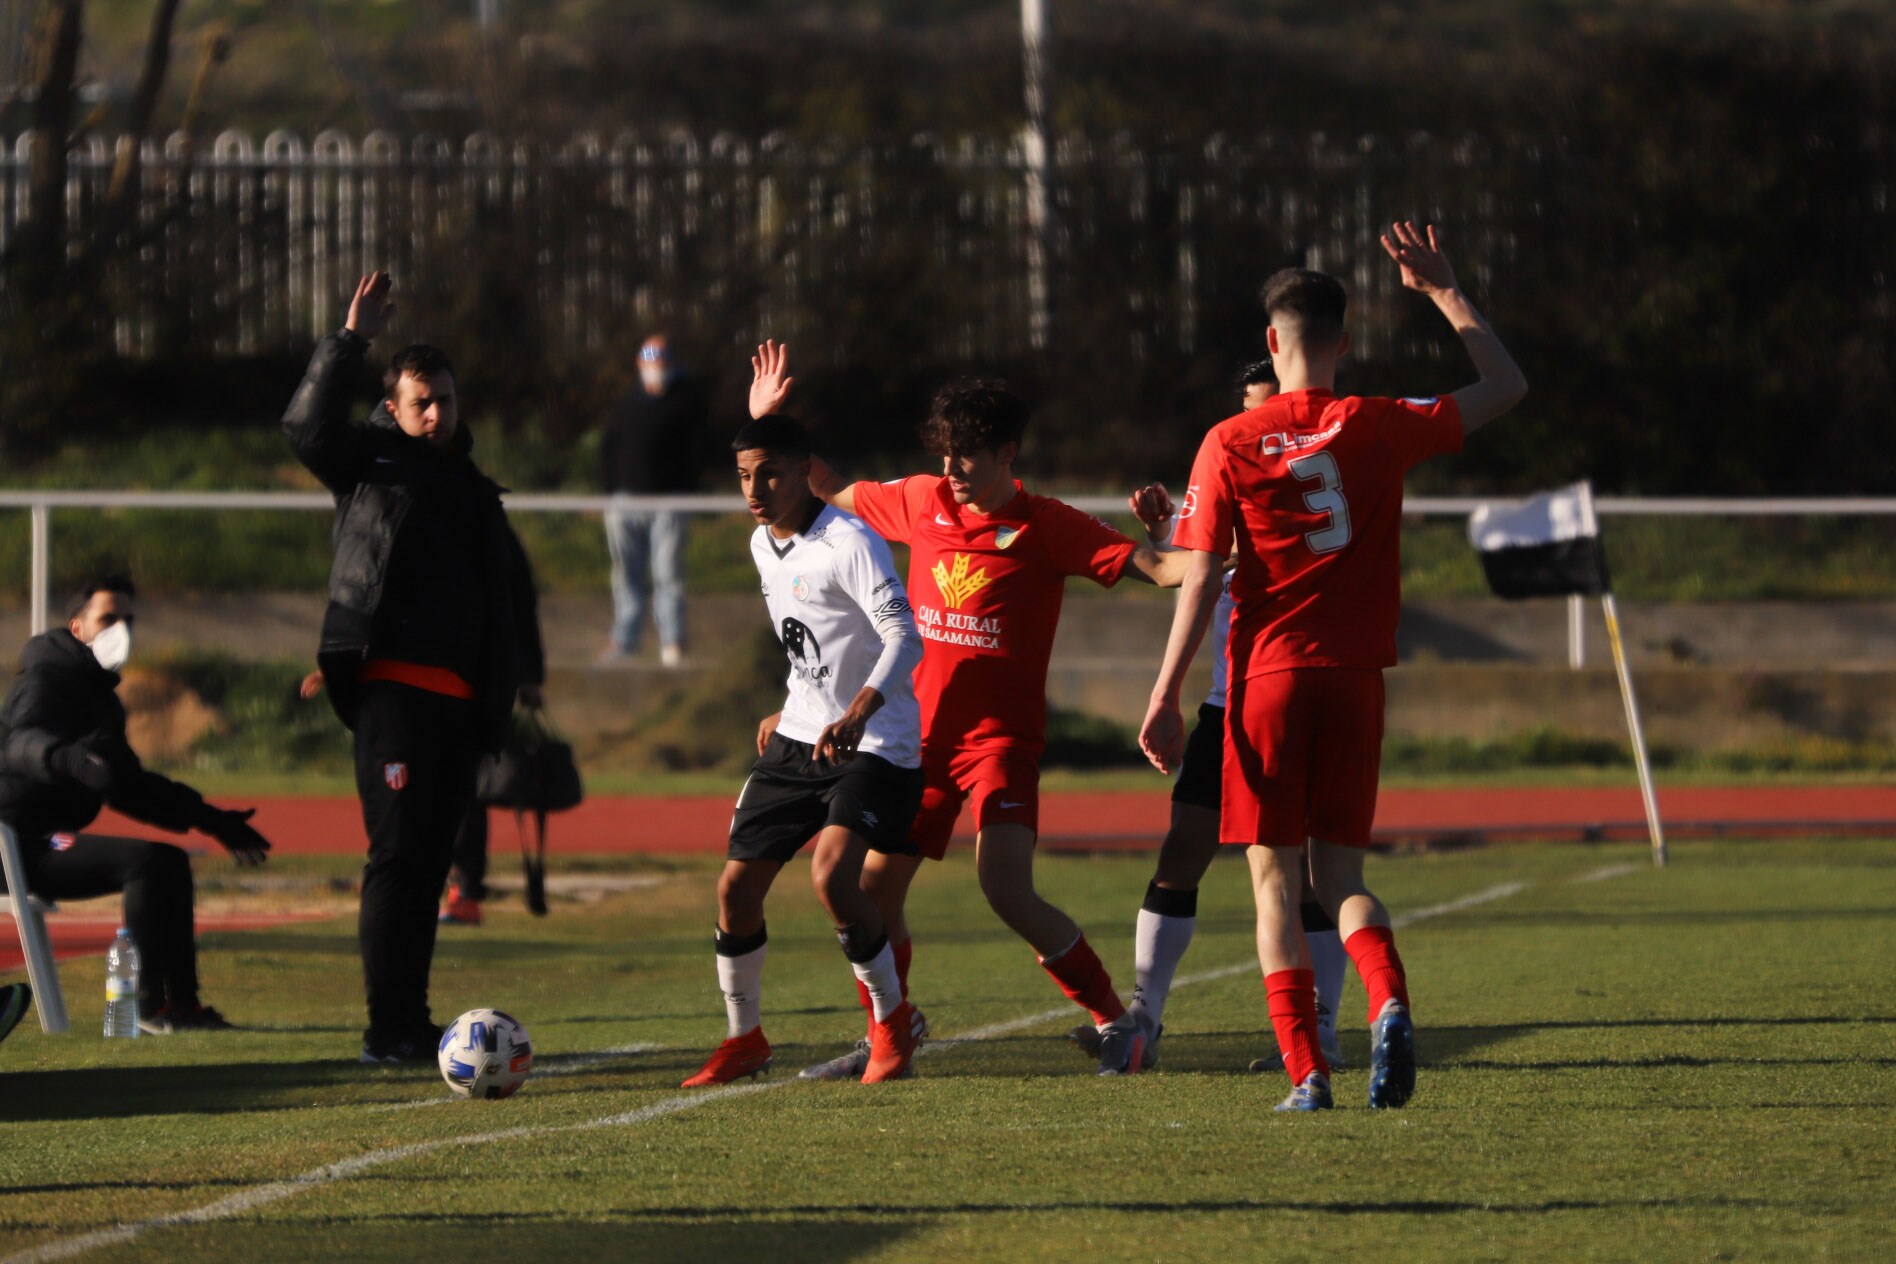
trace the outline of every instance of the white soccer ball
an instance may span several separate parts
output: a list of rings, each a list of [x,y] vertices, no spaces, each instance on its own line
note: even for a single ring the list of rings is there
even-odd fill
[[[444,1030],[438,1049],[438,1068],[455,1095],[480,1099],[502,1099],[514,1094],[529,1076],[534,1062],[530,1038],[523,1024],[503,1011],[483,1008],[465,1012]]]

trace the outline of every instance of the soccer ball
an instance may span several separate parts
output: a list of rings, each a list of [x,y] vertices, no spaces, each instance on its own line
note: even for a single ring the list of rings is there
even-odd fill
[[[516,1019],[502,1011],[482,1008],[465,1012],[444,1030],[438,1049],[438,1068],[456,1096],[499,1100],[513,1094],[527,1079],[534,1063],[531,1043],[527,1031]]]

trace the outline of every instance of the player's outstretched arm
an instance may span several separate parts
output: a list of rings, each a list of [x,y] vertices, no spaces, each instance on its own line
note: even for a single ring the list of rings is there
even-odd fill
[[[1182,550],[1162,550],[1148,544],[1137,545],[1124,573],[1126,577],[1163,588],[1177,588],[1183,584],[1191,567],[1191,552]]]
[[[753,377],[748,399],[750,415],[755,419],[781,411],[795,380],[788,373],[788,344],[780,344],[767,339],[751,358]]]
[[[1438,230],[1431,224],[1425,234],[1411,221],[1396,222],[1381,239],[1384,249],[1399,266],[1404,286],[1430,297],[1461,338],[1480,379],[1475,384],[1453,393],[1462,417],[1464,434],[1469,434],[1515,407],[1529,389],[1524,374],[1485,319],[1461,291],[1454,273],[1440,247]]]
[[[855,513],[854,485],[846,480],[820,456],[812,456],[810,462],[809,485],[812,494],[845,513]]]
[[[1162,665],[1140,733],[1140,746],[1150,762],[1161,771],[1170,774],[1182,760],[1185,738],[1181,699],[1184,678],[1208,628],[1220,594],[1224,559],[1216,553],[1184,550],[1169,556],[1184,558],[1187,564]]]

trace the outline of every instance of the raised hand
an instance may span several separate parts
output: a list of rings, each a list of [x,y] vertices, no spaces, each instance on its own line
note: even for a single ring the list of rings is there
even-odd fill
[[[362,338],[371,341],[385,330],[396,310],[396,305],[389,297],[393,282],[388,273],[376,271],[360,279],[349,309],[345,327]]]
[[[1128,498],[1129,509],[1142,525],[1150,539],[1156,543],[1166,539],[1169,524],[1177,509],[1163,484],[1155,483],[1135,490]]]
[[[768,339],[751,358],[754,376],[749,393],[749,410],[753,420],[780,411],[794,383],[794,378],[788,376],[788,346]]]
[[[1440,248],[1437,229],[1433,224],[1426,227],[1426,239],[1413,222],[1401,221],[1392,225],[1392,232],[1381,236],[1383,248],[1400,267],[1403,286],[1430,295],[1456,290],[1458,286],[1454,272]]]

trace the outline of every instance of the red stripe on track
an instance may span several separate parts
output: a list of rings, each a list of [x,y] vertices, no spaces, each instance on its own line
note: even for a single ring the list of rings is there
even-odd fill
[[[119,919],[77,918],[55,913],[46,920],[56,960],[65,961],[105,954],[116,934]],[[265,929],[324,916],[315,914],[241,915],[199,916],[196,926],[198,933]],[[25,958],[19,943],[18,932],[9,913],[0,912],[0,973],[24,969]],[[70,990],[75,981],[67,978],[64,990]]]
[[[1380,837],[1399,838],[1480,834],[1575,834],[1603,825],[1628,826],[1644,822],[1637,788],[1482,788],[1385,790],[1379,798],[1376,828]],[[1659,801],[1666,827],[1683,832],[1744,832],[1745,828],[1853,832],[1896,821],[1896,786],[1840,786],[1660,788]],[[736,785],[731,796],[598,796],[550,820],[550,845],[555,851],[593,853],[722,853]],[[1169,821],[1170,802],[1154,774],[1152,791],[1046,793],[1041,802],[1041,834],[1048,844],[1099,842],[1156,845]],[[255,823],[283,854],[365,854],[366,844],[359,807],[352,797],[297,797],[250,801],[259,809]],[[93,828],[98,832],[165,837],[107,812]],[[506,852],[514,845],[507,813],[495,813],[493,847]],[[958,833],[971,837],[972,822],[964,813]]]

